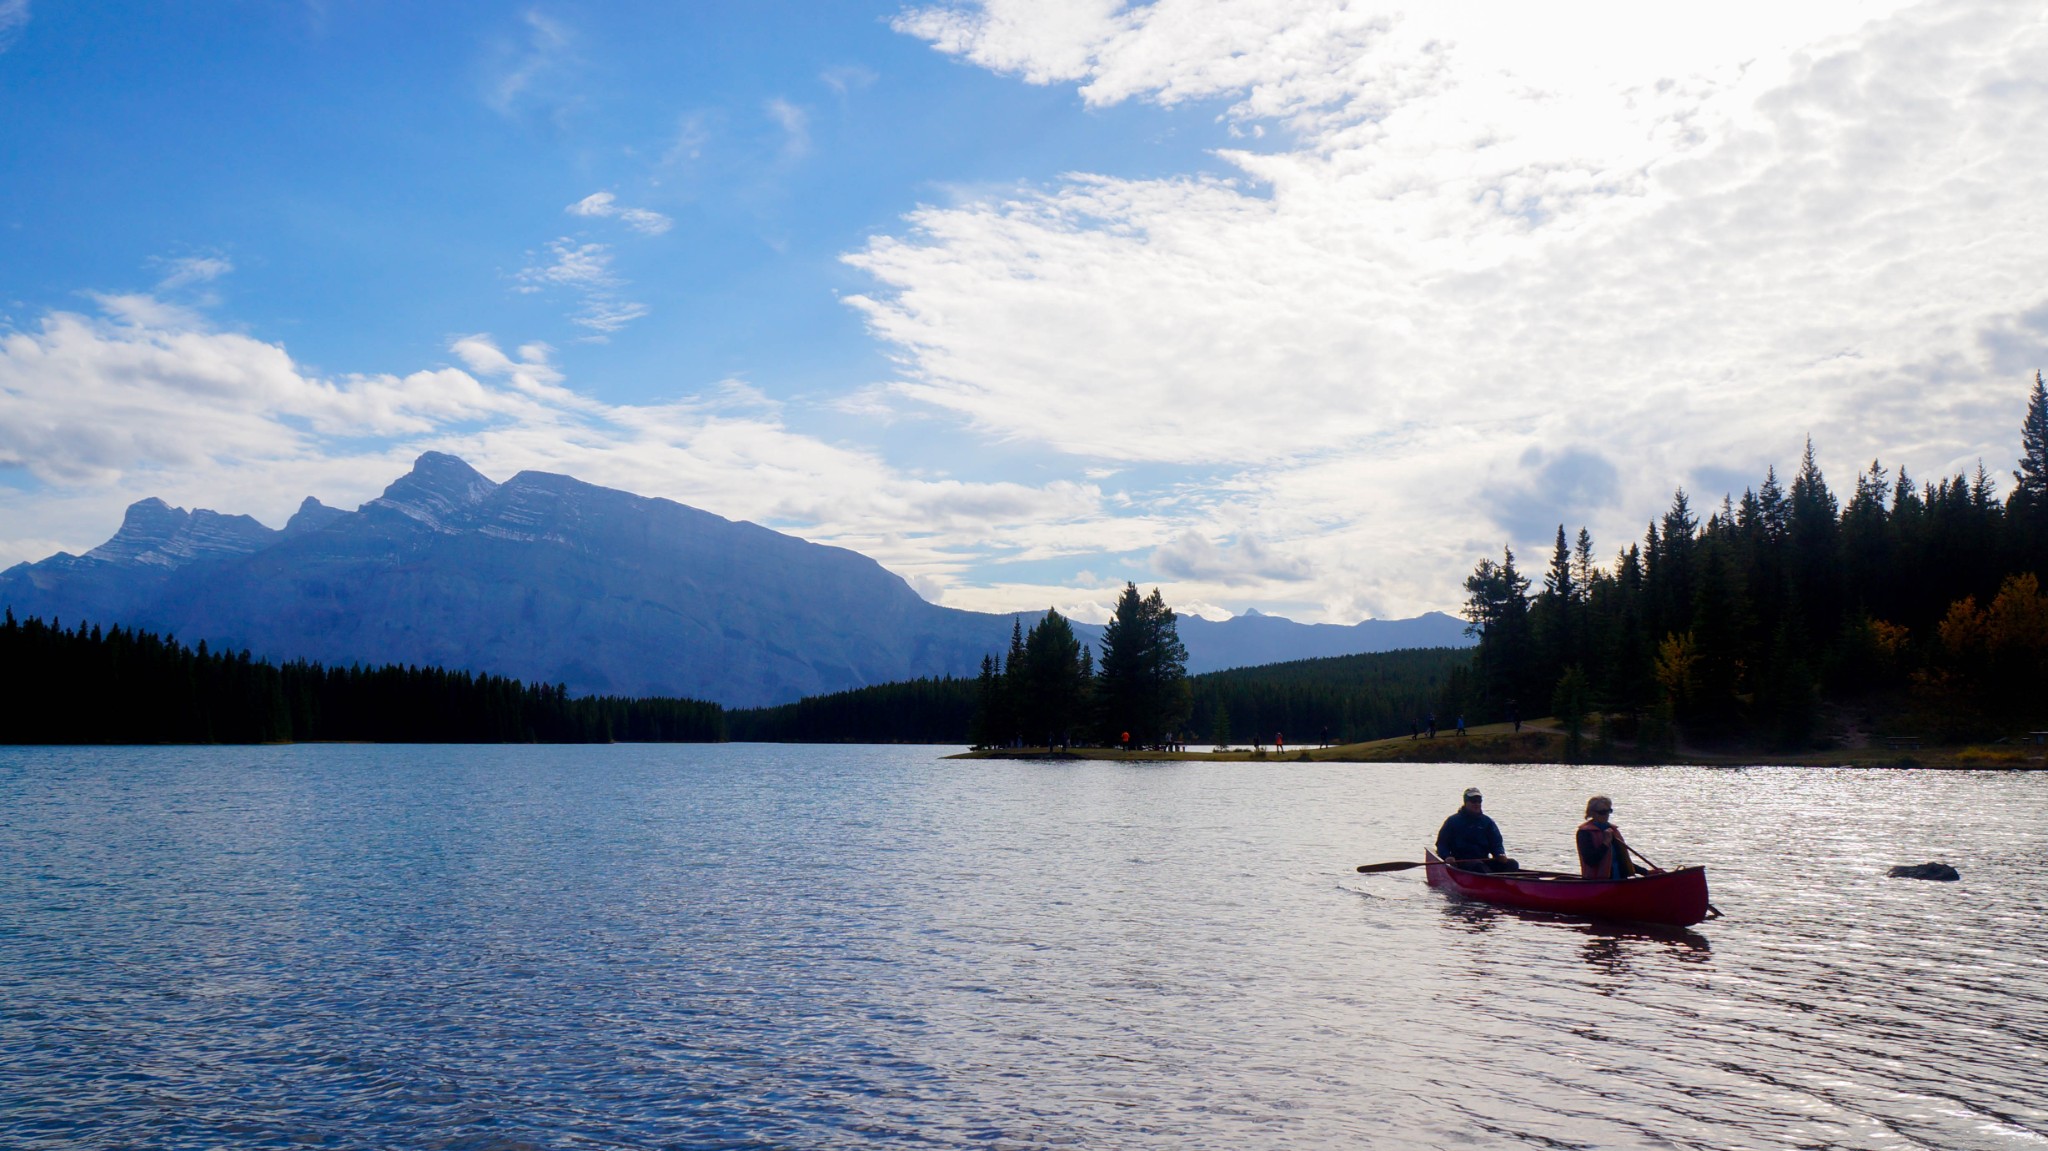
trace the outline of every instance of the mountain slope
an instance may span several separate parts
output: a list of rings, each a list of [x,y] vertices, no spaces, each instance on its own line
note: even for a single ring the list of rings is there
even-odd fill
[[[577,693],[688,696],[748,707],[924,675],[973,674],[983,654],[1006,649],[1013,618],[933,606],[872,559],[675,503],[595,486],[552,473],[524,472],[496,484],[453,456],[429,452],[379,497],[348,513],[309,499],[281,532],[244,517],[175,509],[153,499],[136,504],[112,540],[82,557],[63,554],[0,572],[0,599],[18,615],[131,624],[281,660],[439,665],[564,684]],[[1220,623],[1189,618],[1183,626],[1194,670],[1310,655],[1447,641],[1429,621],[1371,621],[1352,630],[1249,615]],[[1091,642],[1100,628],[1076,627]]]

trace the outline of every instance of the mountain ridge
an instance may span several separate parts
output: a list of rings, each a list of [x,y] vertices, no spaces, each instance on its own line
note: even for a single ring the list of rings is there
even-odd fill
[[[206,509],[187,511],[152,498],[132,505],[115,537],[81,557],[62,553],[0,572],[0,600],[19,615],[139,626],[277,660],[438,665],[564,685],[581,694],[685,696],[748,707],[926,675],[974,675],[984,654],[1006,650],[1013,620],[1039,613],[982,614],[931,604],[872,558],[668,500],[605,488],[552,472],[528,471],[494,482],[455,456],[429,451],[378,496],[350,512],[307,499],[282,530]],[[1410,620],[1312,625],[1249,612],[1228,622],[1182,617],[1191,671],[1411,646],[1465,646],[1461,622],[1436,612]],[[1100,627],[1076,624],[1084,643],[1099,639]]]

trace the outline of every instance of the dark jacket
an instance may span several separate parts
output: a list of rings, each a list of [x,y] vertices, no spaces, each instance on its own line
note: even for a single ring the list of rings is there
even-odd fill
[[[1485,814],[1470,815],[1462,806],[1443,822],[1436,841],[1436,852],[1443,859],[1473,859],[1505,854],[1503,839],[1495,822]]]
[[[1580,860],[1582,878],[1595,879],[1620,879],[1629,877],[1634,871],[1627,857],[1626,850],[1619,846],[1605,843],[1603,833],[1612,825],[1588,818],[1576,831],[1577,852]]]

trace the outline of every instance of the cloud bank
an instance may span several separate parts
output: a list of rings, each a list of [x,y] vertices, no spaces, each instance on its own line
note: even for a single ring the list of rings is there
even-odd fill
[[[1007,538],[1026,546],[1070,533],[1087,539],[1106,518],[1100,491],[1084,483],[970,483],[905,475],[871,452],[828,443],[785,427],[779,406],[742,381],[715,381],[698,393],[655,404],[603,404],[572,388],[542,343],[507,350],[486,334],[463,336],[449,347],[456,362],[411,372],[323,377],[304,370],[281,345],[209,326],[201,317],[144,296],[105,297],[100,315],[51,312],[33,329],[0,333],[0,469],[23,473],[33,484],[0,486],[0,563],[38,559],[58,549],[82,552],[112,533],[127,502],[155,494],[181,505],[248,513],[277,526],[308,493],[345,508],[373,496],[425,449],[449,450],[499,479],[521,469],[547,470],[754,520],[866,552],[926,586],[972,560],[957,539]]]
[[[2044,330],[2048,129],[2048,24],[2035,6],[1999,3],[1736,5],[1686,12],[1636,5],[1335,6],[1303,0],[991,0],[907,11],[895,26],[944,52],[1031,84],[1072,83],[1085,103],[1226,101],[1225,123],[1264,149],[1219,151],[1222,174],[1139,180],[1084,174],[1001,199],[922,209],[848,258],[876,287],[849,300],[902,365],[889,401],[948,412],[982,434],[1087,461],[1222,469],[1227,476],[1177,507],[1185,526],[1153,556],[1160,575],[1217,574],[1192,542],[1258,521],[1270,546],[1323,574],[1302,594],[1326,617],[1449,606],[1476,556],[1507,541],[1546,544],[1557,519],[1591,522],[1604,549],[1635,533],[1678,483],[1744,474],[1792,459],[1809,431],[1839,479],[1878,453],[1922,473],[2012,455],[2025,380],[2048,353]]]

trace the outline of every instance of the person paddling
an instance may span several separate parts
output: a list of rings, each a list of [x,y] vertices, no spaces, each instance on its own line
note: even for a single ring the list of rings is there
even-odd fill
[[[1496,823],[1482,812],[1483,796],[1477,787],[1468,787],[1463,794],[1464,804],[1446,819],[1439,832],[1435,847],[1438,856],[1468,870],[1487,872],[1518,871],[1519,863],[1505,856],[1502,835]]]
[[[1614,805],[1609,797],[1597,795],[1590,798],[1586,807],[1587,820],[1577,828],[1576,841],[1582,878],[1589,879],[1615,880],[1628,878],[1637,871],[1629,858],[1629,849],[1619,828],[1609,821]]]

